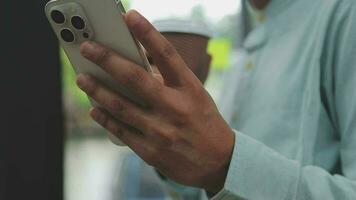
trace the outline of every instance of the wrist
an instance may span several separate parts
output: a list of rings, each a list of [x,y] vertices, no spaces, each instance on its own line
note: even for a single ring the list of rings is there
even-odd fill
[[[211,179],[210,184],[206,185],[204,188],[204,190],[210,195],[208,196],[213,196],[223,189],[225,184],[225,181],[226,179],[229,166],[227,166],[227,167],[221,170],[221,172],[217,173],[213,179]]]
[[[223,162],[219,162],[218,166],[214,172],[210,174],[207,181],[205,181],[206,185],[202,188],[210,195],[213,196],[219,192],[224,188],[225,183],[228,173],[234,147],[235,139],[235,135],[233,132],[231,135],[232,139],[228,140],[227,139],[228,143],[224,145],[225,149],[225,156],[223,156]]]

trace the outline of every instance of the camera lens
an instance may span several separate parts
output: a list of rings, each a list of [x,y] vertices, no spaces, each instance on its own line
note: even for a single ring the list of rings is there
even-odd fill
[[[54,22],[58,24],[63,24],[65,21],[65,17],[63,13],[57,10],[53,10],[51,13],[51,17]]]
[[[83,30],[85,27],[85,23],[83,19],[79,16],[74,16],[71,18],[71,22],[73,26],[74,27],[79,30]]]
[[[83,33],[83,37],[87,39],[88,38],[90,37],[89,33],[85,32]]]
[[[75,37],[72,31],[68,29],[64,29],[62,30],[61,30],[60,34],[62,38],[64,41],[69,43],[74,42],[75,38]]]

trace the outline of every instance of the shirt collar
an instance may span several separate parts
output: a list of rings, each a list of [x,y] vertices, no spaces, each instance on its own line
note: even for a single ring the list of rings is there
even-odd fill
[[[287,6],[293,2],[298,1],[296,0],[271,0],[267,6],[264,10],[263,12],[269,17],[272,17],[283,11],[286,7]],[[241,0],[245,2],[243,4],[246,2],[246,4],[245,5],[249,4],[249,2],[250,0]],[[247,9],[247,6],[244,8],[242,9]]]
[[[249,20],[250,18],[251,26],[252,28],[256,28],[259,24],[263,23],[266,19],[266,14],[265,16],[264,10],[259,10],[253,7],[250,2],[247,2],[246,5],[246,9],[248,14]]]
[[[269,17],[274,17],[285,10],[289,5],[298,0],[271,0],[270,2],[264,10],[268,18]]]
[[[259,21],[257,24],[253,22],[254,18],[251,15],[251,8],[248,7],[250,3],[249,0],[242,0],[242,10],[241,14],[242,24],[241,22],[243,32],[241,40],[242,41],[241,46],[248,50],[248,51],[252,51],[257,48],[261,47],[266,41],[268,37],[268,31],[265,24],[273,23],[273,19],[286,10],[288,6],[292,3],[298,0],[272,0],[263,11],[256,12],[264,17],[263,22]],[[254,13],[253,7],[252,10]]]

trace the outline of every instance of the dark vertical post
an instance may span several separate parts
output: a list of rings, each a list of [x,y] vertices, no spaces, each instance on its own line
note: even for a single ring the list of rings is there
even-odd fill
[[[29,1],[2,0],[0,7],[0,107],[0,200],[7,200],[33,199],[40,200],[63,200],[63,160],[63,129],[60,72],[58,53],[58,44],[47,22],[43,11],[46,0]]]

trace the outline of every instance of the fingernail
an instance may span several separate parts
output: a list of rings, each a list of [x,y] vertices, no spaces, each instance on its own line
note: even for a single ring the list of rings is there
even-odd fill
[[[102,113],[99,109],[95,108],[92,108],[90,112],[90,115],[94,121],[99,122],[97,123],[102,124],[103,122],[103,117],[104,117]]]
[[[91,41],[88,41],[84,42],[81,46],[81,51],[82,55],[86,57],[90,57],[96,54],[98,51],[97,45],[93,42]]]
[[[88,82],[90,81],[88,76],[83,74],[79,74],[77,77],[77,81],[76,81],[79,88],[83,90],[86,90],[88,86]]]
[[[90,112],[90,116],[96,121],[98,120],[98,112],[96,111],[99,111],[95,108],[91,108]]]
[[[134,26],[135,25],[141,20],[141,15],[135,10],[131,10],[127,13],[129,14],[128,17],[128,25]]]

